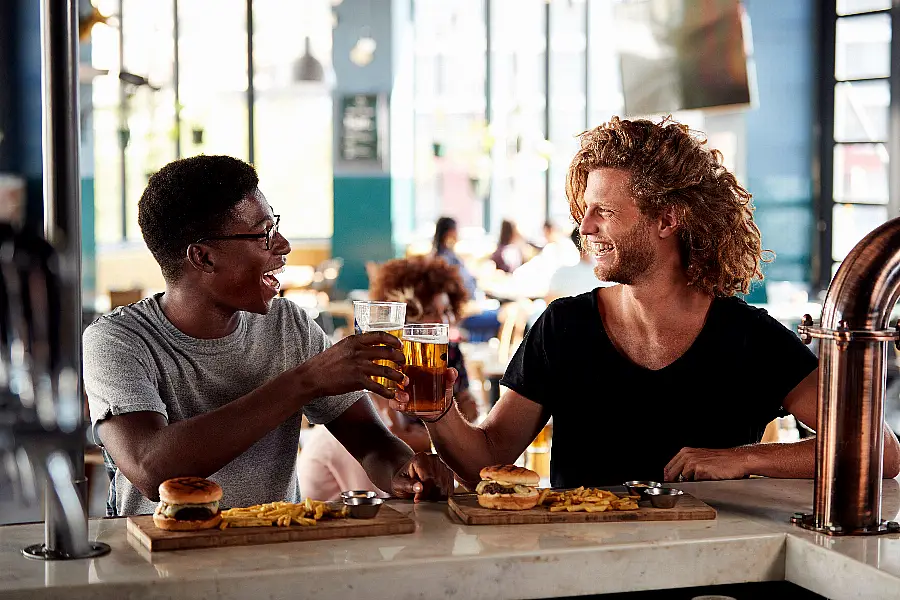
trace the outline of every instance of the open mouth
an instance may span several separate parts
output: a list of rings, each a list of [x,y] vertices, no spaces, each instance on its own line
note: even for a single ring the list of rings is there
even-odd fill
[[[614,246],[611,244],[599,242],[591,242],[591,251],[595,258],[599,259],[604,257],[610,253],[614,250]]]
[[[266,272],[262,275],[262,279],[265,285],[277,292],[280,290],[281,284],[276,276],[284,272],[284,266]]]

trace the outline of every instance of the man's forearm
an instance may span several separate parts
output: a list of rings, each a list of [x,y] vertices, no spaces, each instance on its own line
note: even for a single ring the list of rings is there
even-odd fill
[[[785,443],[758,444],[746,446],[748,465],[748,474],[760,475],[775,478],[814,478],[815,471],[816,438],[812,437],[798,442]],[[883,472],[885,477],[890,478],[897,476],[898,462],[898,442],[891,430],[886,427],[883,456]]]
[[[467,484],[477,483],[480,479],[480,471],[484,466],[504,462],[513,462],[495,456],[490,440],[482,429],[467,422],[455,406],[438,422],[426,424],[433,444],[441,458],[453,472]]]
[[[312,391],[304,391],[305,384],[300,376],[296,378],[280,377],[216,410],[160,428],[146,443],[140,454],[140,482],[134,482],[150,499],[155,499],[157,485],[169,478],[188,475],[206,477],[221,469],[286,420],[314,398]]]
[[[790,443],[778,443],[756,444],[743,447],[747,458],[747,475],[758,475],[774,478],[813,478],[815,471],[815,438],[809,438],[798,442]]]
[[[390,494],[394,495],[393,484],[393,477],[414,457],[414,452],[408,445],[398,438],[393,436],[386,436],[383,442],[379,442],[372,450],[359,460],[371,481],[380,489]]]

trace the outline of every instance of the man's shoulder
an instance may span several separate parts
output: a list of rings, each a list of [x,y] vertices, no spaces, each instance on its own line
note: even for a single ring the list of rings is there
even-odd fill
[[[596,289],[573,296],[562,297],[555,300],[548,305],[547,312],[554,316],[563,316],[575,314],[582,314],[592,311],[595,305],[595,299]]]
[[[754,324],[769,317],[768,312],[764,309],[749,304],[741,298],[736,296],[729,296],[727,297],[718,297],[714,299],[720,314],[724,318],[737,324]]]
[[[273,300],[267,313],[263,314],[247,313],[250,325],[260,327],[296,327],[304,331],[308,330],[311,326],[312,320],[303,308],[291,300],[277,296]]]
[[[155,330],[157,327],[156,323],[158,319],[156,313],[158,309],[157,300],[153,297],[148,297],[135,303],[119,307],[108,313],[99,317],[85,329],[84,334],[85,343],[93,339],[101,339],[109,336],[144,337],[139,334],[145,331]]]

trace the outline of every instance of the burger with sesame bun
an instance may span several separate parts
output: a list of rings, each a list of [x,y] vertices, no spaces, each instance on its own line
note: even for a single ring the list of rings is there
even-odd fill
[[[481,482],[476,486],[477,499],[480,506],[491,509],[510,510],[525,510],[535,507],[539,499],[539,492],[535,487],[540,481],[539,475],[534,471],[513,465],[497,465],[483,468],[480,472]]]
[[[224,491],[217,483],[200,477],[179,477],[164,481],[159,487],[160,502],[154,512],[153,519],[156,526],[161,529],[175,531],[188,531],[214,528],[222,521],[218,505]]]

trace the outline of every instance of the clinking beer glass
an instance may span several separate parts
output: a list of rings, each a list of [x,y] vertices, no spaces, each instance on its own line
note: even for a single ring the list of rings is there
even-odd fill
[[[409,379],[409,383],[404,388],[410,399],[404,408],[403,413],[427,420],[439,418],[446,410],[450,401],[446,389],[447,358],[449,338],[449,326],[445,324],[418,324],[404,326],[402,334],[403,351],[406,363],[402,369]]]
[[[356,334],[367,333],[381,331],[388,333],[396,337],[401,338],[406,316],[406,304],[394,302],[354,301],[354,329]],[[389,389],[395,389],[400,387],[398,383],[387,378],[372,376],[374,381]],[[400,367],[392,361],[386,360],[378,360],[374,363],[400,371]]]

